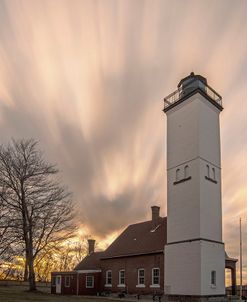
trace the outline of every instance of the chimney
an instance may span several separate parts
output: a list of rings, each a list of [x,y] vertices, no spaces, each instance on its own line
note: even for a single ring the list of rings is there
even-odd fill
[[[95,245],[95,240],[91,239],[88,239],[88,253],[89,255],[93,253],[94,253]]]
[[[153,206],[151,207],[152,211],[152,227],[154,228],[158,226],[159,222],[160,214],[159,216],[160,208],[159,206]]]

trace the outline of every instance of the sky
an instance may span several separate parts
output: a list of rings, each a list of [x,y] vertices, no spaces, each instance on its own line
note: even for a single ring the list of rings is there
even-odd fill
[[[160,205],[162,215],[166,215],[166,117],[163,112],[163,98],[175,90],[179,81],[193,71],[206,77],[209,83],[223,98],[223,111],[221,115],[223,234],[228,254],[233,257],[239,257],[239,217],[242,217],[245,279],[247,284],[247,213],[247,55],[246,40],[247,34],[246,1],[210,0],[159,0],[97,0],[66,1],[60,0],[0,0],[0,143],[6,143],[12,138],[32,138],[37,139],[48,160],[58,165],[63,182],[71,189],[76,204],[81,233],[89,234],[105,246],[129,224],[151,218],[150,205]]]

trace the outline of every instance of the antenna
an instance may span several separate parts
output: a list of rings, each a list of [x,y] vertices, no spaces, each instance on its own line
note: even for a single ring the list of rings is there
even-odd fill
[[[240,218],[239,224],[240,230],[240,296],[239,301],[241,302],[242,300],[242,231],[241,220],[241,216]]]

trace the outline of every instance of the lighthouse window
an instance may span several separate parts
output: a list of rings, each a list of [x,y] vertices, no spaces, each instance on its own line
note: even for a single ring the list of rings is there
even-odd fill
[[[191,176],[189,176],[189,166],[187,165],[183,168],[182,169],[184,170],[176,169],[176,178],[173,184],[176,185],[182,183],[191,179]],[[181,175],[182,174],[184,175]]]
[[[189,176],[189,167],[187,164],[184,168],[184,178],[188,178]]]
[[[205,178],[206,179],[211,182],[217,184],[216,175],[215,169],[214,167],[212,168],[209,167],[209,165],[206,165],[207,170]],[[211,174],[210,172],[211,169]]]
[[[216,271],[212,270],[214,271],[211,271],[211,284],[212,286],[216,286]]]
[[[209,165],[207,165],[207,177],[210,178],[210,172]]]
[[[215,168],[212,168],[213,178],[214,181],[215,179]]]

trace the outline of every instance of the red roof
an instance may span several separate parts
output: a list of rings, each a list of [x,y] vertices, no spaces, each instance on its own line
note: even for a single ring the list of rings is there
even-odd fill
[[[76,270],[91,270],[100,269],[100,260],[104,252],[95,252],[88,255],[73,269]]]
[[[167,222],[166,217],[162,218],[158,218],[158,223],[156,227],[153,227],[153,222],[149,221],[133,224],[128,226],[107,249],[103,252],[96,252],[92,253],[84,258],[75,268],[75,270],[90,270],[101,269],[100,260],[104,259],[136,255],[148,254],[155,253],[163,253],[165,242],[166,244],[166,232]]]
[[[104,252],[96,252],[92,253],[84,258],[75,268],[75,270],[93,270],[101,268],[101,260],[112,258],[126,257],[131,256],[148,254],[157,253],[163,253],[165,245],[167,241],[166,233],[167,235],[167,218],[165,217],[163,218],[159,217],[157,226],[153,228],[153,222],[149,221],[133,224],[128,226]],[[238,260],[229,257],[225,252],[226,260],[235,262]]]
[[[148,221],[140,223],[129,225],[112,244],[108,247],[104,253],[102,258],[112,258],[126,256],[145,254],[163,252],[166,241],[166,233],[167,223],[166,217],[162,218],[160,216],[157,226],[153,227],[152,221]]]

